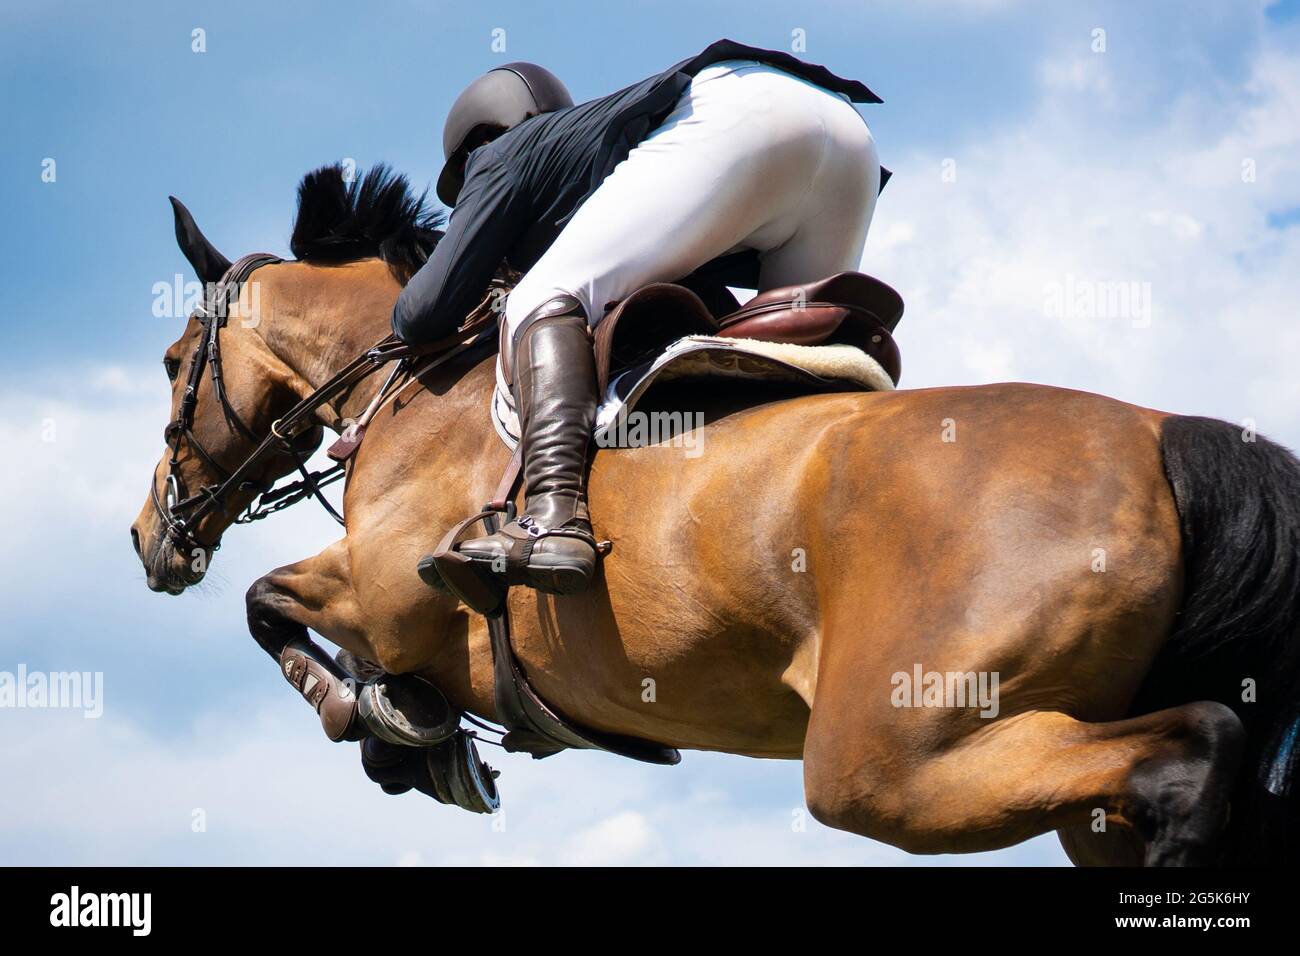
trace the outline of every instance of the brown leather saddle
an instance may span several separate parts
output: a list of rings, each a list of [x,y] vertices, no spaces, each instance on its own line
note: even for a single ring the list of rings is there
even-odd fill
[[[750,339],[807,346],[841,344],[856,347],[878,362],[896,385],[901,373],[901,356],[892,335],[905,309],[900,295],[884,282],[860,272],[843,272],[812,283],[781,287],[760,293],[735,312],[715,317],[698,295],[686,287],[671,283],[656,283],[643,287],[624,299],[608,305],[605,316],[595,329],[594,344],[600,392],[604,394],[614,373],[654,358],[673,342],[685,336],[699,335],[733,339]]]

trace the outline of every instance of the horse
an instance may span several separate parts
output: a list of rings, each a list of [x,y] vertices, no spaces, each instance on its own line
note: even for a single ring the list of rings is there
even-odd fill
[[[1299,817],[1292,801],[1300,676],[1300,463],[1288,450],[1226,422],[1170,414],[1083,392],[1027,383],[830,394],[758,395],[715,382],[682,388],[679,400],[702,413],[693,456],[663,445],[598,450],[590,472],[590,499],[597,535],[613,543],[589,592],[564,597],[511,589],[515,654],[543,698],[588,727],[681,748],[803,761],[806,806],[818,822],[920,854],[997,850],[1054,830],[1076,865],[1198,865],[1284,861]],[[258,267],[256,322],[241,298],[221,329],[221,388],[178,374],[205,332],[195,316],[165,352],[175,420],[189,402],[191,424],[160,459],[131,535],[151,589],[178,595],[201,579],[223,533],[260,490],[295,466],[277,453],[182,536],[171,533],[170,473],[187,489],[210,488],[237,466],[283,413],[387,334],[394,298],[439,233],[403,178],[378,168],[350,191],[325,175],[303,181],[291,248],[297,258]],[[343,497],[346,533],[319,554],[267,573],[247,591],[249,630],[268,649],[313,632],[388,673],[422,675],[463,712],[494,720],[494,668],[484,619],[417,576],[416,563],[444,531],[487,501],[510,456],[488,419],[495,357],[471,350],[439,366],[375,415],[350,465]],[[300,443],[303,453],[356,419],[375,389],[358,385],[317,408]],[[229,264],[177,203],[177,241],[202,280],[212,283]]]

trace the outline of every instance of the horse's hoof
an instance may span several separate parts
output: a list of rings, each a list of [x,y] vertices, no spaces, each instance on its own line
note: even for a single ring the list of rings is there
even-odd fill
[[[460,715],[435,686],[417,675],[409,674],[399,675],[387,674],[378,680],[365,685],[357,692],[359,717],[371,734],[392,744],[409,747],[426,747],[442,742],[454,734],[459,726]]]

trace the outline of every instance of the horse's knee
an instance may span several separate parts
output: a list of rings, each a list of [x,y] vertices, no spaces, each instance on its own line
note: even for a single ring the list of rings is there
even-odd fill
[[[809,810],[814,819],[826,826],[889,844],[910,854],[927,854],[950,851],[944,831],[926,824],[918,815],[892,801],[879,801],[858,796],[809,792],[806,797]]]
[[[865,830],[871,827],[873,818],[860,801],[838,789],[823,787],[805,786],[805,801],[812,818],[826,827],[867,836]]]
[[[262,619],[268,612],[273,611],[278,598],[281,594],[272,581],[272,575],[268,574],[255,580],[248,589],[245,596],[247,611],[250,619]]]
[[[1247,744],[1247,735],[1243,722],[1232,709],[1220,703],[1211,701],[1198,701],[1177,707],[1156,716],[1165,718],[1159,734],[1162,745],[1145,760],[1135,766],[1132,779],[1139,779],[1152,774],[1154,768],[1184,768],[1199,767],[1219,778],[1234,777]],[[1154,772],[1155,777],[1171,775],[1167,773]],[[1176,777],[1182,771],[1174,770],[1171,774]]]
[[[284,614],[285,594],[274,583],[270,574],[256,580],[246,592],[246,606],[248,626],[251,634],[257,642],[270,656],[278,661],[281,651],[290,640],[305,634],[306,628],[301,624],[293,621]]]
[[[386,653],[383,648],[370,646],[359,633],[340,625],[334,614],[334,604],[322,601],[318,592],[308,591],[305,596],[299,591],[300,575],[295,573],[295,567],[276,569],[255,581],[246,592],[247,622],[251,635],[270,656],[278,661],[285,646],[291,641],[309,638],[309,630],[313,630],[369,662],[377,663],[391,673],[403,673],[417,668],[420,663],[411,659],[411,654],[396,646]]]
[[[806,779],[805,786],[805,802],[811,816],[818,822],[825,826],[835,829],[846,829],[844,817],[844,804],[837,794],[832,793],[820,788],[811,786]]]

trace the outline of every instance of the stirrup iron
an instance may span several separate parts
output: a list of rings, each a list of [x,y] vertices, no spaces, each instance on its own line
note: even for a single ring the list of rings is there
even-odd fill
[[[421,562],[419,570],[424,579],[430,564],[449,590],[472,610],[489,617],[499,614],[505,605],[507,585],[492,569],[459,552],[459,544],[468,537],[469,528],[483,520],[489,534],[495,532],[498,519],[505,515],[507,520],[513,520],[514,506],[511,501],[504,512],[489,505],[481,512],[456,524],[442,538],[432,554]]]

